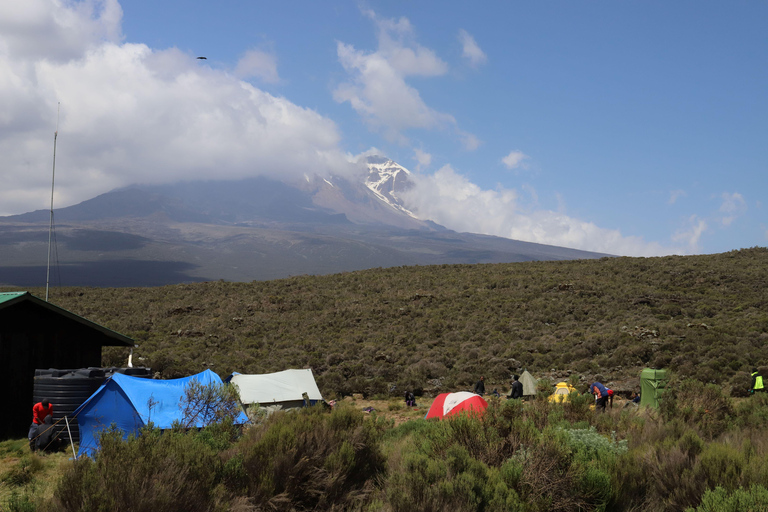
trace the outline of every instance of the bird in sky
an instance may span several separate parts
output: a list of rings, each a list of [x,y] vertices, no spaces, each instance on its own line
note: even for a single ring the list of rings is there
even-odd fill
[[[199,60],[207,60],[207,57],[201,56],[196,58]]]

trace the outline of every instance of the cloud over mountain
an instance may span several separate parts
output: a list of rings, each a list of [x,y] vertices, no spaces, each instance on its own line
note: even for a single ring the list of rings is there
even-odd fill
[[[0,154],[4,155],[0,175],[0,216],[49,207],[52,140],[57,125],[56,112],[60,109],[57,156],[56,207],[68,206],[116,188],[137,183],[157,184],[209,179],[230,180],[261,176],[293,182],[315,175],[365,175],[348,153],[340,126],[327,114],[298,104],[279,94],[267,92],[244,79],[253,78],[268,84],[282,84],[284,78],[278,67],[280,48],[243,49],[240,60],[228,70],[173,47],[161,48],[125,41],[122,32],[123,7],[115,0],[0,2]],[[462,128],[452,113],[433,107],[418,88],[420,81],[450,77],[450,65],[434,50],[419,42],[408,18],[386,18],[365,10],[365,21],[376,35],[376,48],[368,50],[349,42],[336,41],[336,66],[345,73],[327,96],[348,105],[375,131],[407,145],[419,164],[408,199],[420,216],[455,230],[482,233],[617,254],[664,254],[672,251],[563,214],[521,205],[517,188],[482,189],[450,164],[431,174],[429,167],[441,157],[428,145],[406,139],[415,131],[447,134],[457,146],[476,151],[485,142]],[[465,57],[477,66],[485,61],[485,54],[469,32],[459,32]],[[725,200],[722,223],[730,223],[743,209],[735,195]],[[524,167],[525,154],[513,150],[503,161],[508,168]]]
[[[613,254],[643,256],[684,252],[680,249],[670,249],[655,243],[649,243],[638,237],[624,236],[617,230],[601,228],[593,223],[580,220],[562,213],[533,207],[524,203],[516,190],[500,187],[494,190],[484,190],[449,166],[445,166],[431,175],[415,174],[411,176],[416,186],[402,194],[404,204],[420,218],[429,219],[458,231],[469,231],[536,243],[591,250]]]
[[[116,187],[138,182],[157,183],[210,178],[236,179],[256,175],[295,179],[308,172],[321,174],[342,173],[351,166],[339,147],[340,135],[334,122],[316,112],[265,92],[176,49],[154,50],[143,44],[119,43],[121,7],[113,0],[75,4],[30,0],[17,11],[8,4],[0,8],[0,94],[4,113],[0,115],[0,151],[4,156],[0,202],[5,213],[26,209],[32,196],[40,198],[37,208],[45,204],[45,188],[49,188],[50,160],[58,101],[61,105],[58,164],[68,170],[57,183],[57,202],[71,204]],[[249,69],[254,74],[254,63],[251,57]]]

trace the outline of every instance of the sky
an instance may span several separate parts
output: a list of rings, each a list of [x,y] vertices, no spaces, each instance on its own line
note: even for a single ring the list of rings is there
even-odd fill
[[[54,137],[56,141],[55,208],[65,207],[128,184],[240,178],[262,175],[294,181],[310,174],[355,176],[360,155],[386,155],[411,171],[416,187],[405,199],[412,212],[452,229],[619,255],[709,254],[768,244],[768,1],[573,1],[521,2],[296,0],[292,2],[171,0],[29,0],[0,2],[0,216],[50,208]]]

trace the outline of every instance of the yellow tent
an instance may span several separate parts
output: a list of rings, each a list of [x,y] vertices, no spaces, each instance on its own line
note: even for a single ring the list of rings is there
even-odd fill
[[[548,397],[549,401],[557,403],[562,403],[570,400],[570,393],[576,392],[576,388],[569,384],[565,382],[560,382],[555,386],[555,390],[553,394]]]

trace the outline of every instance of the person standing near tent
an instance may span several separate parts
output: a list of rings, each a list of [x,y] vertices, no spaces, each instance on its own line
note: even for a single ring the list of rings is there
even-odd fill
[[[483,396],[485,392],[484,380],[484,376],[481,376],[479,381],[475,384],[474,391],[474,393]]]
[[[606,387],[598,381],[596,381],[589,386],[589,392],[595,396],[595,408],[596,412],[605,412],[606,408],[606,404],[608,397],[608,391]]]
[[[514,375],[510,393],[507,398],[510,399],[519,399],[523,397],[523,386],[521,382],[519,382],[519,375]]]
[[[766,392],[764,385],[763,378],[756,367],[751,374],[752,378],[752,383],[750,393],[761,392]]]
[[[53,408],[48,399],[44,399],[33,406],[33,418],[28,435],[30,450],[35,452],[36,446],[35,440],[37,436],[39,426],[44,424],[46,416],[52,416]]]

